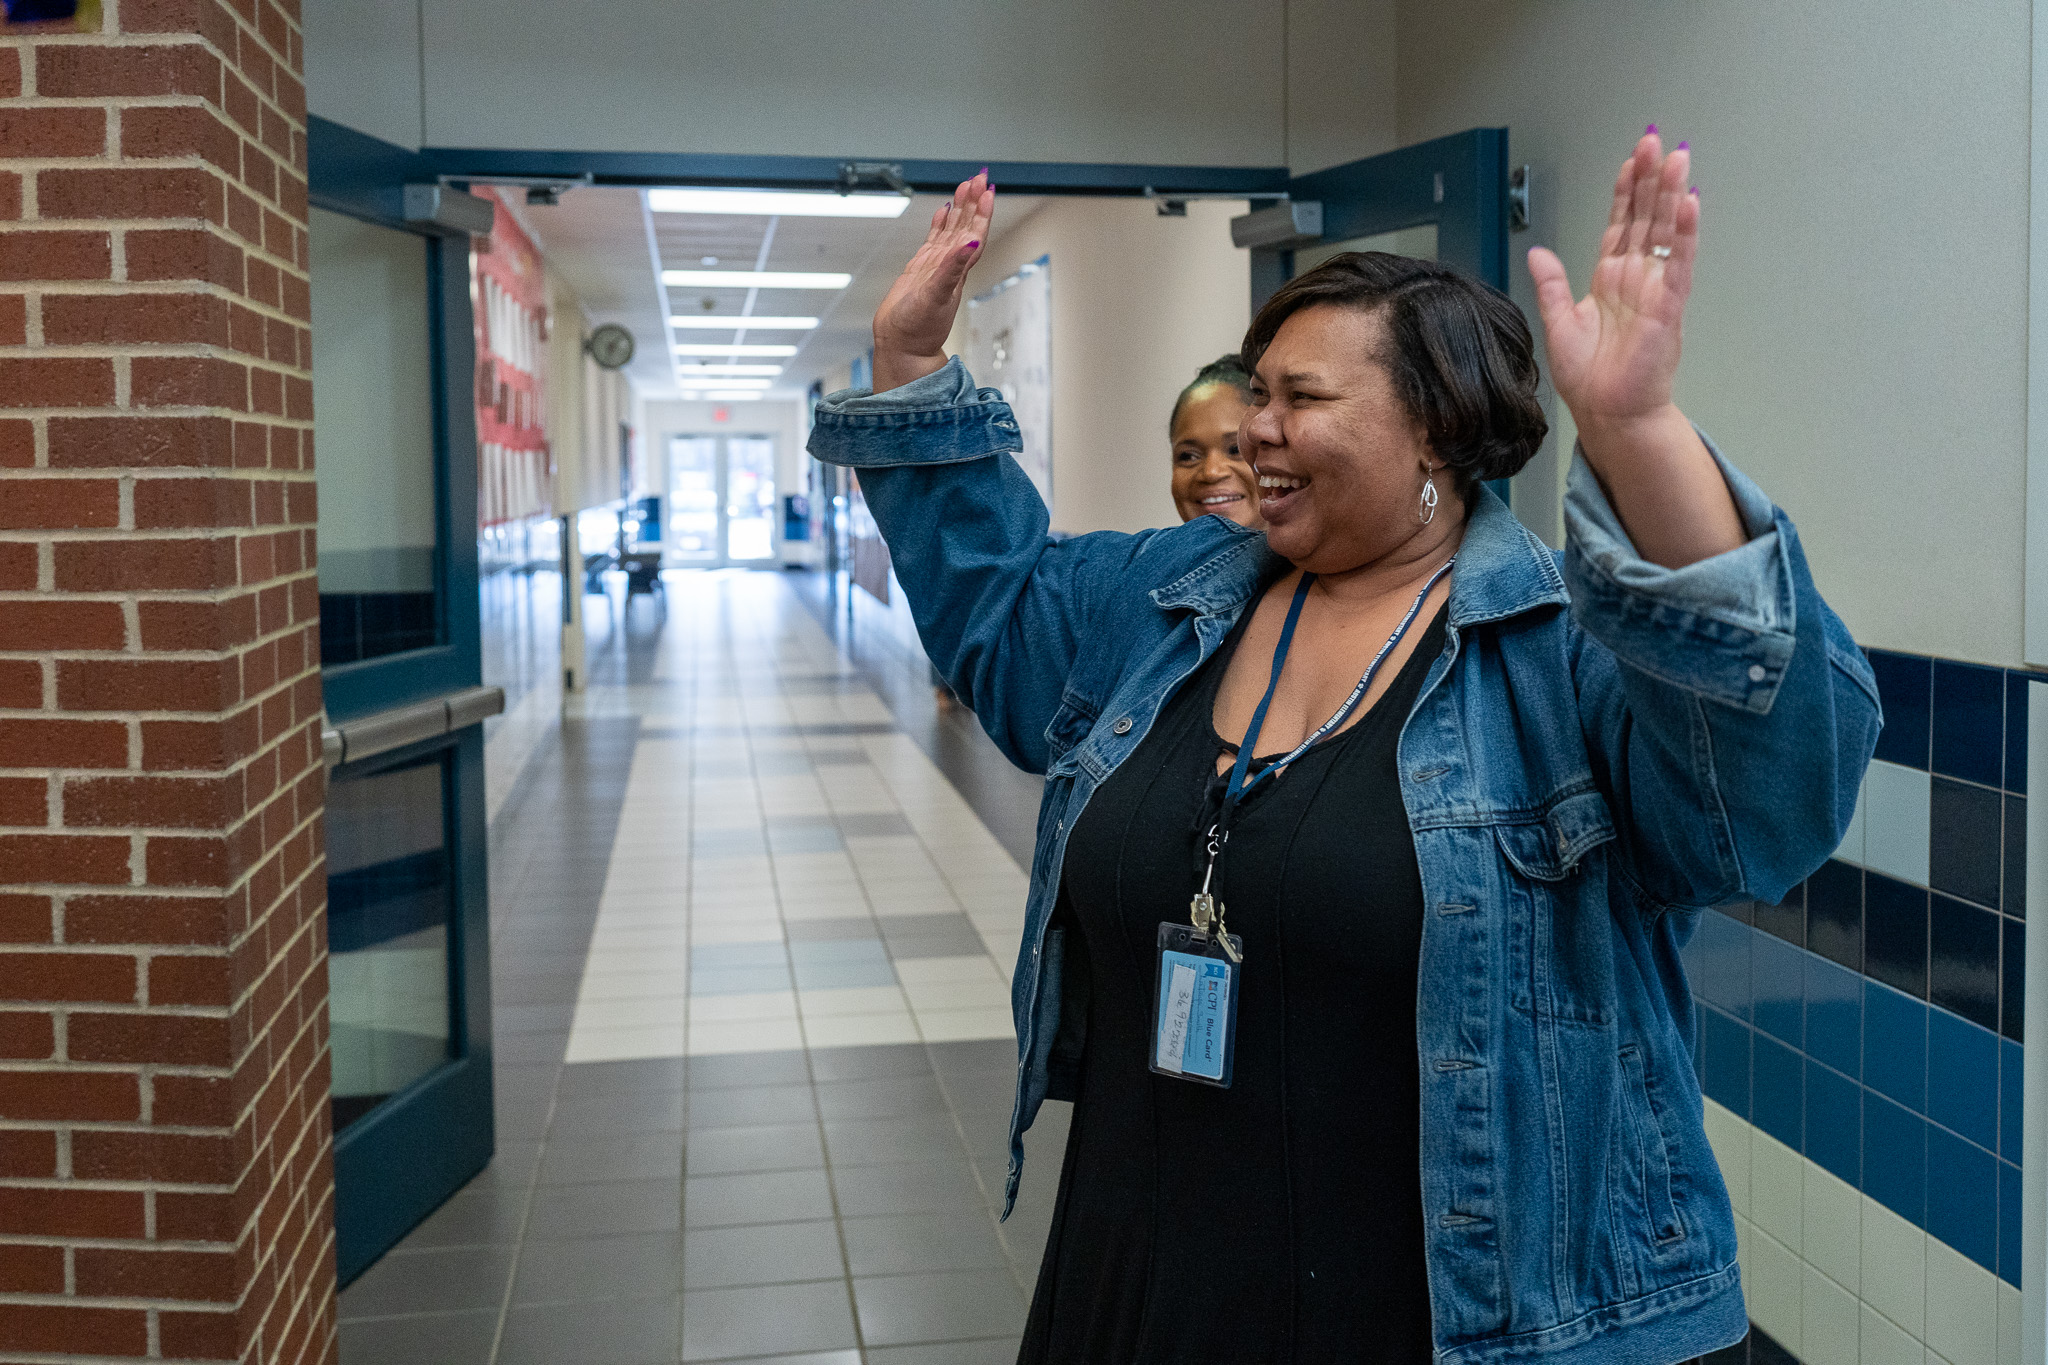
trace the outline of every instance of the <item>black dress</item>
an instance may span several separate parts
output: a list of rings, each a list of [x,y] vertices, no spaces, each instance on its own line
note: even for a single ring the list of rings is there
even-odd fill
[[[1185,922],[1194,885],[1194,832],[1223,742],[1213,728],[1214,697],[1245,623],[1166,706],[1146,738],[1094,796],[1069,837],[1059,915],[1085,952],[1086,1018],[1079,1086],[1053,1223],[1019,1358],[1022,1365],[1167,1365],[1430,1361],[1431,1345],[1421,1203],[1416,998],[1422,916],[1422,888],[1396,773],[1396,739],[1445,638],[1440,610],[1396,680],[1365,717],[1250,792],[1220,871],[1229,929],[1244,939],[1234,1080],[1226,1091],[1148,1071],[1156,926]]]

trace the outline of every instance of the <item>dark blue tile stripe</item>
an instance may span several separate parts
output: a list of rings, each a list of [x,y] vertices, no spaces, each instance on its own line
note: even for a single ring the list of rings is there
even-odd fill
[[[1861,975],[1730,914],[1706,913],[1684,956],[1698,999],[1695,1064],[1706,1095],[2013,1284],[2018,1284],[2018,1172],[2022,1048],[1982,1024]]]

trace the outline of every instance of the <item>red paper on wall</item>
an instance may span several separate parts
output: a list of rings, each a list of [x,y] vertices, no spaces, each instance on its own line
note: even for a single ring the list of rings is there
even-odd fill
[[[476,385],[480,528],[553,513],[553,463],[544,420],[544,377],[550,321],[545,265],[537,247],[520,226],[496,190],[482,186],[471,191],[495,204],[495,220],[490,236],[472,238],[472,295],[477,357]]]

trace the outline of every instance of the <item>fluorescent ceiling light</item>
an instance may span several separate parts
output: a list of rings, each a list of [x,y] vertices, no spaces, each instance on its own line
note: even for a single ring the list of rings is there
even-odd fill
[[[713,391],[683,390],[682,394],[685,399],[704,399],[718,401],[760,401],[765,395],[759,391],[747,390]]]
[[[784,366],[769,364],[696,364],[678,368],[678,374],[687,378],[691,376],[776,376],[782,372]]]
[[[817,317],[787,316],[746,316],[695,314],[672,316],[670,322],[673,327],[685,330],[810,330],[820,325]]]
[[[676,343],[672,348],[674,354],[686,356],[721,356],[789,357],[797,354],[798,346],[783,344],[746,344]]]
[[[718,376],[697,377],[686,370],[678,370],[678,383],[692,387],[715,387],[739,389],[768,389],[775,381],[767,378],[737,378]]]
[[[741,214],[760,216],[808,216],[897,219],[908,207],[910,199],[897,194],[858,194],[842,195],[829,191],[776,191],[705,188],[671,188],[648,190],[648,202],[652,211],[666,213]]]
[[[853,278],[849,273],[700,270],[665,270],[662,283],[669,286],[729,288],[844,290]]]

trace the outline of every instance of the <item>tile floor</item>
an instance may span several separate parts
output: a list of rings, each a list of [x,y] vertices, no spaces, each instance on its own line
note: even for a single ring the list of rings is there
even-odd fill
[[[1026,882],[1013,855],[1035,783],[993,766],[986,739],[932,711],[921,662],[885,615],[816,599],[817,585],[773,573],[685,574],[670,584],[666,616],[640,601],[592,662],[593,685],[551,732],[493,748],[495,798],[492,858],[498,1155],[490,1167],[343,1293],[342,1349],[345,1365],[627,1365],[744,1360],[832,1365],[972,1365],[1011,1361],[1047,1228],[1067,1108],[1051,1103],[1029,1139],[1033,1170],[1015,1215],[998,1224],[1015,1053],[1007,1002]]]

